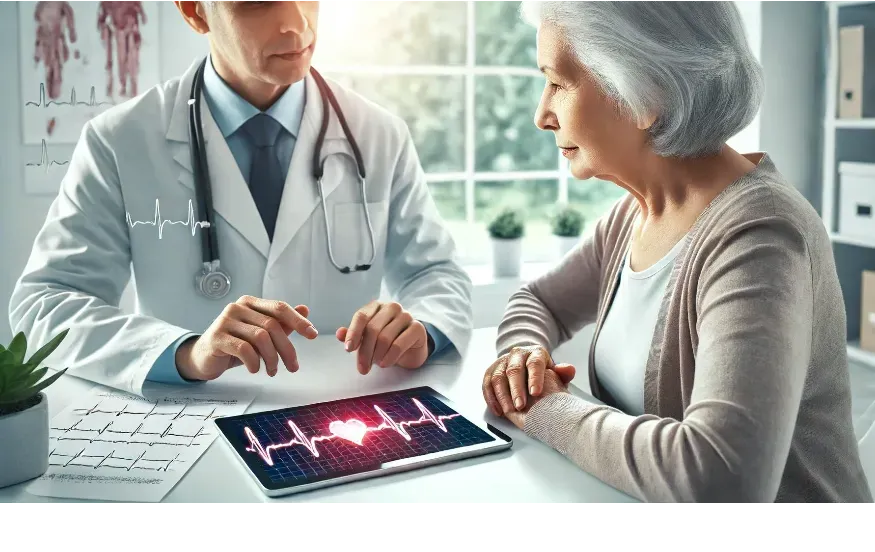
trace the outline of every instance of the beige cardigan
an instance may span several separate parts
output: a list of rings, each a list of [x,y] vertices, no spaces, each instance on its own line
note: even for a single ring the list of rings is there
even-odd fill
[[[783,179],[767,155],[762,155],[755,170],[727,187],[696,220],[676,261],[658,319],[645,374],[645,414],[636,417],[562,392],[538,401],[527,414],[524,431],[559,451],[584,470],[635,498],[651,501],[872,501],[853,430],[846,349],[846,316],[830,242],[822,220],[801,194]],[[512,295],[499,328],[497,348],[500,355],[516,345],[540,345],[551,351],[589,323],[597,324],[588,362],[591,394],[608,405],[615,404],[600,388],[594,371],[594,348],[640,206],[629,194],[598,222],[594,232],[552,270]]]

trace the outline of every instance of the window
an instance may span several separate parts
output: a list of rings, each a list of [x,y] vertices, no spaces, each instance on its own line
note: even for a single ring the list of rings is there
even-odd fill
[[[536,65],[536,31],[520,19],[518,2],[488,1],[410,2],[354,1],[323,3],[320,10],[319,43],[313,62],[321,71],[404,118],[410,129],[434,199],[455,239],[464,263],[489,263],[491,252],[486,225],[504,206],[519,209],[526,218],[525,261],[554,261],[554,248],[550,246],[550,217],[559,204],[569,204],[582,210],[587,222],[585,232],[624,192],[619,186],[597,180],[579,181],[570,176],[551,133],[539,130],[532,121],[545,82]]]

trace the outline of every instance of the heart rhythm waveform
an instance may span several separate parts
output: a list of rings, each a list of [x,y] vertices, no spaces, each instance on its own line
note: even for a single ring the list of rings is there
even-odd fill
[[[133,221],[131,217],[130,213],[126,213],[128,225],[132,228],[139,224],[149,225],[158,227],[158,235],[159,239],[163,239],[163,230],[165,224],[189,226],[191,229],[191,235],[194,236],[198,227],[203,228],[209,228],[211,224],[207,221],[197,221],[196,219],[192,199],[188,203],[188,218],[184,220],[164,220],[161,215],[160,208],[160,202],[156,198],[154,216],[152,221]]]
[[[72,466],[87,467],[95,469],[102,468],[115,468],[130,471],[135,469],[155,471],[172,471],[171,466],[175,463],[186,463],[179,459],[180,454],[176,454],[173,458],[165,459],[157,459],[145,458],[145,451],[135,458],[123,456],[116,456],[116,451],[114,450],[108,454],[86,454],[88,449],[84,448],[75,454],[62,454],[52,450],[49,455],[49,465],[65,467]],[[51,461],[56,457],[65,458],[66,460],[58,462]],[[93,462],[100,458],[98,464]]]
[[[338,420],[332,421],[329,425],[330,434],[316,436],[308,438],[296,424],[291,419],[287,423],[295,437],[288,442],[272,444],[266,446],[262,445],[249,426],[244,428],[244,432],[251,445],[245,449],[249,452],[256,452],[269,467],[274,464],[272,452],[276,450],[298,446],[303,446],[315,457],[319,457],[320,453],[317,447],[317,443],[339,438],[363,447],[363,440],[368,433],[392,430],[410,442],[412,438],[405,428],[412,426],[433,423],[445,433],[449,432],[444,421],[460,416],[456,414],[436,416],[414,397],[412,400],[423,415],[418,419],[398,422],[394,421],[383,409],[374,404],[374,408],[384,421],[377,426],[368,426],[359,419],[350,419],[345,422]]]
[[[93,85],[90,88],[89,100],[85,101],[81,101],[77,99],[77,95],[75,87],[71,89],[69,101],[47,100],[46,93],[45,83],[40,83],[39,98],[37,101],[27,101],[25,107],[41,107],[46,108],[54,106],[89,107],[97,107],[105,105],[114,105],[113,101],[97,101],[96,96],[96,89]]]
[[[69,160],[65,161],[57,161],[49,158],[46,140],[44,138],[41,142],[41,154],[39,162],[32,162],[26,163],[26,167],[34,167],[43,168],[46,173],[52,168],[56,166],[61,166],[69,164]]]

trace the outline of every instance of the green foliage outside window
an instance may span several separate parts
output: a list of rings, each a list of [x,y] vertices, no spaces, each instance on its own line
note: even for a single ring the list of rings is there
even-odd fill
[[[466,78],[463,74],[449,75],[399,74],[398,66],[442,66],[458,71],[465,66],[468,53],[468,2],[381,2],[361,1],[335,5],[324,3],[320,13],[320,41],[314,66],[393,66],[392,74],[333,74],[329,75],[403,118],[407,123],[426,173],[460,173],[466,170]],[[560,160],[552,133],[536,128],[533,117],[544,85],[543,76],[509,75],[474,75],[474,89],[474,170],[480,172],[559,171]],[[474,1],[474,62],[479,66],[537,69],[536,31],[520,19],[519,2]],[[550,220],[558,209],[559,183],[557,179],[475,182],[474,221],[483,228],[504,208],[521,209],[534,236],[550,234]],[[578,181],[568,180],[568,205],[580,211],[586,223],[585,233],[625,191],[611,183],[598,180]],[[464,181],[430,183],[431,193],[443,217],[457,230],[466,219],[466,197]]]

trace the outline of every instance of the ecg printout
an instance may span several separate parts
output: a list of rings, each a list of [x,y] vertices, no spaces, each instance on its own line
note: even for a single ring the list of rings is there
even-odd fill
[[[99,387],[95,391],[76,400],[50,421],[49,467],[46,473],[28,485],[27,492],[41,496],[64,498],[146,502],[160,502],[206,450],[219,433],[212,420],[217,417],[242,414],[255,398],[256,391],[245,388],[232,393],[222,390],[200,390],[188,388],[151,399]]]

